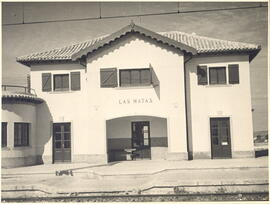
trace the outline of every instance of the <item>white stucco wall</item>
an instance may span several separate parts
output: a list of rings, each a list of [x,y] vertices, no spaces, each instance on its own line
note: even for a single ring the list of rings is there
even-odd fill
[[[250,81],[249,61],[248,56],[240,55],[237,56],[194,57],[186,64],[186,74],[188,87],[189,120],[190,126],[189,130],[191,143],[191,148],[193,152],[211,152],[210,131],[210,117],[230,117],[230,126],[231,136],[232,152],[233,158],[238,151],[253,151],[253,138],[252,117],[251,104]],[[197,65],[218,66],[226,66],[227,74],[227,85],[197,85]],[[228,64],[239,64],[239,72],[240,84],[228,84]]]
[[[105,126],[98,126],[106,119],[111,119],[124,116],[135,115],[144,115],[168,118],[168,140],[169,152],[186,152],[186,134],[185,113],[184,92],[183,57],[182,53],[169,49],[164,45],[151,42],[145,39],[134,37],[122,39],[120,43],[113,44],[87,60],[87,75],[89,87],[88,96],[88,101],[91,101],[92,105],[89,109],[94,109],[95,117],[95,121],[91,124],[100,138],[105,138],[102,132]],[[160,82],[159,90],[160,98],[153,87],[142,87],[126,88],[122,87],[114,88],[100,88],[100,68],[110,68],[114,67],[118,69],[147,68],[149,68],[149,63],[152,66]],[[133,99],[141,99],[139,98],[151,99],[153,103],[142,103],[144,104],[132,103]],[[122,100],[130,99],[131,103],[123,105]],[[101,146],[105,141],[100,142]],[[93,98],[92,93],[95,93]]]
[[[63,64],[33,65],[31,69],[31,86],[35,89],[38,96],[44,99],[46,103],[39,105],[37,110],[38,124],[38,139],[40,145],[45,147],[40,149],[40,154],[52,156],[52,141],[51,122],[72,122],[72,155],[79,154],[106,154],[106,120],[112,119],[125,116],[154,116],[166,118],[168,127],[168,140],[169,152],[174,153],[186,153],[186,131],[184,93],[184,84],[183,57],[182,53],[166,46],[133,36],[129,38],[124,38],[116,43],[106,47],[90,57],[87,61],[87,68],[76,64]],[[160,82],[160,86],[153,88],[152,86],[144,87],[122,88],[123,87],[111,88],[100,88],[100,69],[116,67],[117,69],[142,68],[149,68],[149,63],[152,66]],[[53,74],[63,73],[68,73],[71,71],[81,71],[81,91],[57,92],[42,92],[41,87],[41,74],[49,72]],[[152,102],[146,103],[133,103],[133,99],[146,99]],[[131,102],[128,104],[121,103],[128,98]]]
[[[53,64],[49,65],[37,65],[31,67],[31,85],[35,90],[37,95],[45,100],[44,103],[37,106],[38,128],[38,136],[39,154],[46,156],[52,157],[52,123],[65,122],[71,122],[71,126],[72,136],[71,140],[72,144],[72,153],[88,154],[91,150],[89,149],[89,141],[85,140],[88,136],[87,128],[89,121],[89,114],[85,110],[87,106],[87,103],[85,95],[87,87],[86,82],[85,70],[83,66],[78,64]],[[54,74],[64,74],[69,73],[75,71],[79,71],[81,74],[81,91],[49,92],[42,92],[42,73],[52,73],[52,77]],[[95,147],[92,151],[95,152]]]
[[[7,122],[7,147],[2,148],[2,152],[1,153],[2,159],[8,159],[15,158],[17,159],[25,157],[34,156],[36,155],[36,120],[37,122],[36,113],[36,108],[34,104],[29,103],[23,104],[19,104],[21,103],[16,104],[12,103],[14,104],[2,104],[2,122]],[[14,123],[16,123],[17,122],[30,123],[29,136],[29,146],[21,147],[14,147]],[[24,165],[23,160],[18,162],[21,162],[17,164],[15,163],[17,162],[10,161],[6,164],[9,166],[13,166]]]

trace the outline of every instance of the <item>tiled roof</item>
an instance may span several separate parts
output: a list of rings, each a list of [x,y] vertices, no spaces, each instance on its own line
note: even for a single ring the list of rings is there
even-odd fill
[[[107,44],[115,40],[128,33],[133,32],[139,33],[151,38],[157,40],[193,54],[221,53],[236,52],[246,52],[250,54],[250,60],[252,60],[260,50],[260,46],[259,45],[223,40],[212,38],[200,36],[177,31],[155,33],[139,26],[133,24],[125,27],[117,32],[110,35],[103,36],[95,39],[72,45],[61,48],[19,57],[18,56],[17,61],[25,64],[33,62],[45,61],[62,60],[76,60],[86,54],[90,52],[94,51]]]
[[[30,94],[20,93],[9,91],[2,91],[2,102],[7,103],[11,101],[22,101],[29,102],[37,104],[44,102],[44,100],[40,98],[39,99],[36,95]]]
[[[237,51],[251,51],[260,49],[260,45],[246,43],[223,40],[212,38],[207,37],[199,36],[195,34],[190,34],[182,32],[177,31],[173,31],[171,32],[167,32],[159,33],[162,35],[172,39],[176,41],[181,42],[190,46],[196,49],[198,54],[199,53],[209,53],[218,52]]]

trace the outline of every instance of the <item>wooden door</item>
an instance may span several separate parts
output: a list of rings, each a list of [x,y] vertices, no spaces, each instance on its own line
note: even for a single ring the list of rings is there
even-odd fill
[[[54,163],[69,162],[71,161],[71,132],[70,123],[54,123],[53,126],[53,159]]]
[[[134,148],[136,149],[135,153],[137,154],[136,159],[140,158],[141,159],[146,159],[146,158],[150,159],[151,157],[151,150],[150,131],[150,126],[149,121],[143,121],[139,122],[132,122],[131,126],[132,130],[132,148]]]
[[[231,152],[231,145],[230,126],[230,122],[229,118],[210,118],[211,139],[212,158],[230,158],[232,157]]]

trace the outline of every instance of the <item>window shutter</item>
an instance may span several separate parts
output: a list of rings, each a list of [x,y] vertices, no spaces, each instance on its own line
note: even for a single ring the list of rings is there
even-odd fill
[[[151,82],[154,87],[159,86],[160,83],[158,78],[155,72],[153,67],[150,65],[151,78]]]
[[[239,84],[239,65],[237,64],[230,64],[232,65],[228,65],[229,73],[229,83],[232,84]]]
[[[51,73],[42,73],[42,90],[43,92],[47,92],[51,91]]]
[[[206,85],[208,84],[207,73],[207,66],[198,66],[197,69],[198,85]]]
[[[71,72],[71,90],[80,90],[80,72]]]
[[[117,87],[118,84],[117,79],[117,69],[115,68],[109,68],[107,69],[100,69],[100,86],[103,87]]]
[[[7,122],[2,122],[2,133],[1,131],[2,139],[2,147],[6,147],[7,145]]]

